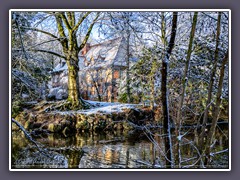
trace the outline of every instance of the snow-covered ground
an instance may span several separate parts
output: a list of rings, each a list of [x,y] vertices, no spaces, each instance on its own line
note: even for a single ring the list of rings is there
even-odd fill
[[[92,109],[81,110],[73,111],[75,110],[65,111],[52,111],[52,113],[56,113],[64,115],[69,114],[83,114],[87,115],[96,114],[103,114],[120,113],[125,111],[123,110],[129,109],[133,109],[137,110],[142,107],[142,104],[125,104],[117,102],[112,103],[110,102],[102,102],[96,101],[84,100],[88,103],[89,103],[95,107],[90,108]]]
[[[79,110],[78,112],[89,115],[90,114],[103,113],[108,114],[116,112],[123,112],[124,109],[135,109],[140,104],[124,104],[117,102],[114,103],[106,102],[90,101],[88,100],[86,101],[95,106],[97,106],[96,108],[92,108],[87,110]]]

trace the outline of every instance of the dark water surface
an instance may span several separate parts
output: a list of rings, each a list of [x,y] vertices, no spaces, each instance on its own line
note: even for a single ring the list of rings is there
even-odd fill
[[[12,168],[81,168],[164,168],[165,160],[163,139],[161,135],[161,130],[154,133],[135,132],[121,133],[123,132],[106,133],[80,133],[69,136],[51,134],[43,136],[35,137],[34,138],[40,145],[44,145],[43,151],[41,154],[34,145],[27,140],[21,132],[12,132]],[[182,165],[186,168],[198,168],[195,166],[190,166],[196,162],[197,150],[193,144],[194,137],[194,133],[189,131],[188,135],[182,139],[181,152],[183,154],[182,159]],[[217,152],[224,150],[228,148],[228,131],[221,128],[217,128],[215,147],[214,151]],[[228,168],[228,151],[214,156],[215,160],[210,168]]]

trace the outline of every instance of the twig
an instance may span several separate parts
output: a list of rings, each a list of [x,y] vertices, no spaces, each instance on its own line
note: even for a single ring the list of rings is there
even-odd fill
[[[14,119],[12,117],[12,122],[15,123],[24,134],[26,138],[36,146],[40,153],[43,153],[41,154],[45,155],[50,158],[55,158],[53,157],[52,157],[43,150],[41,150],[43,149],[39,147],[38,143],[34,140],[33,139],[31,136],[21,124]]]

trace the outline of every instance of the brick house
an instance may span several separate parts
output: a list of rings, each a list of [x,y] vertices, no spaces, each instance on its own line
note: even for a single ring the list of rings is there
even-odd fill
[[[79,91],[84,99],[92,100],[113,102],[117,100],[118,93],[117,92],[117,84],[124,74],[126,67],[126,59],[127,55],[126,46],[125,40],[121,38],[117,38],[101,43],[92,45],[88,44],[85,46],[79,54],[79,83],[80,87]],[[68,75],[66,62],[62,62],[57,65],[51,73],[52,76],[50,84],[51,88],[48,96],[55,96],[56,99],[63,99],[67,97],[67,86],[68,80],[67,73]]]

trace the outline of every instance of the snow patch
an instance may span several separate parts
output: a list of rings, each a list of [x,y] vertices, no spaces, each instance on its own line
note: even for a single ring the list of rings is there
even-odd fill
[[[57,88],[51,88],[48,95],[49,98],[54,97],[56,98],[54,99],[61,100],[67,98],[67,94],[68,96],[67,90],[60,87],[55,87]]]
[[[87,115],[99,113],[109,114],[113,113],[117,113],[124,112],[124,109],[135,109],[137,106],[137,104],[125,104],[115,103],[99,102],[92,102],[95,103],[99,103],[100,105],[100,107],[90,109],[86,110],[81,110],[77,112],[80,113],[85,114]],[[90,103],[92,104],[91,101]]]

